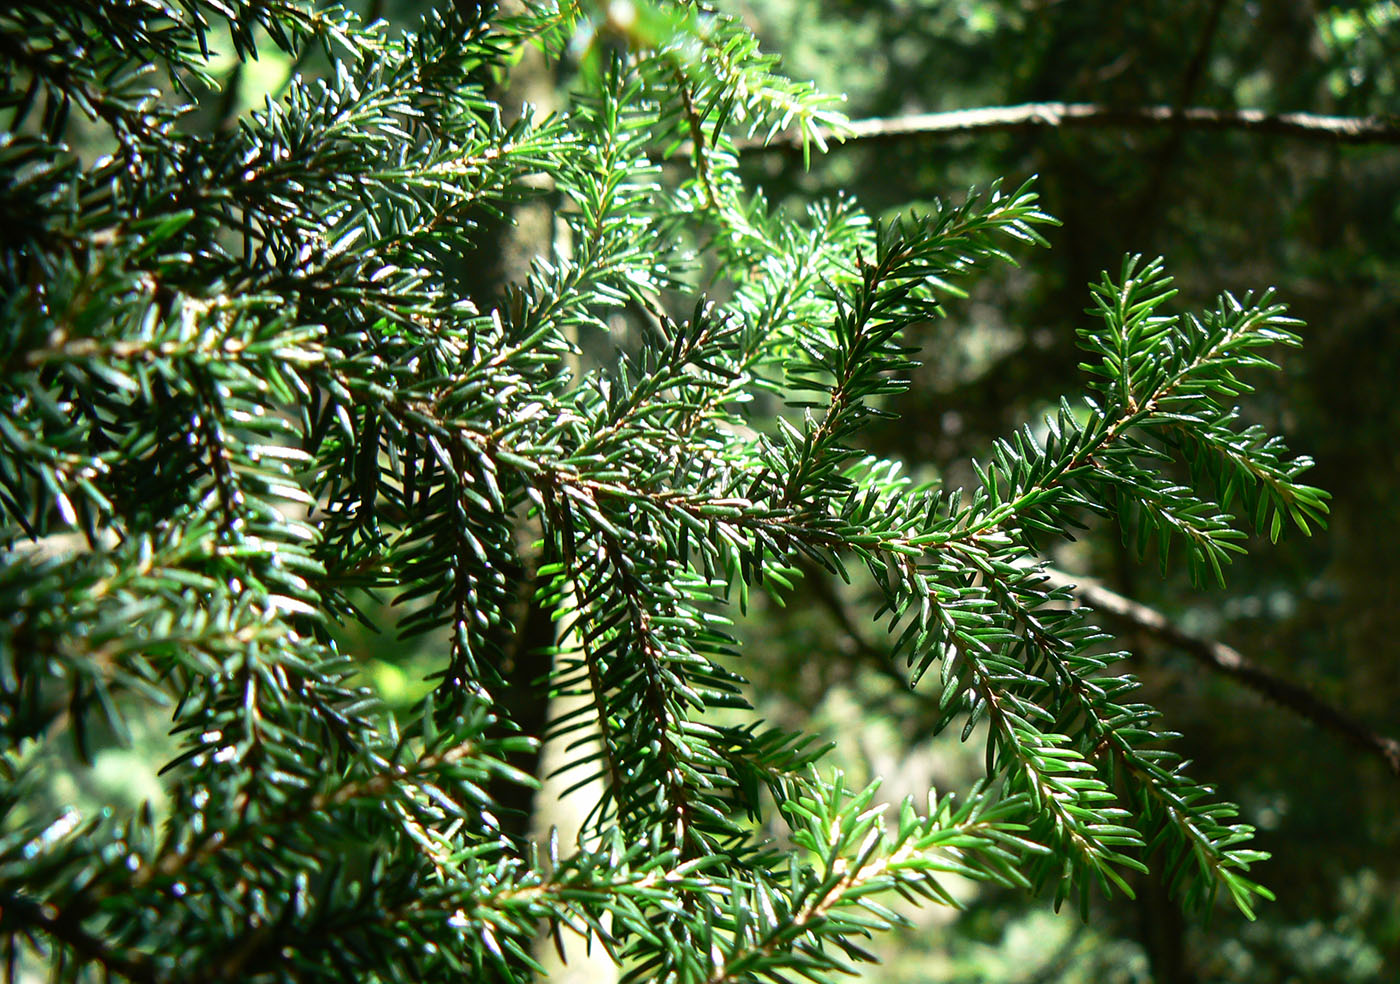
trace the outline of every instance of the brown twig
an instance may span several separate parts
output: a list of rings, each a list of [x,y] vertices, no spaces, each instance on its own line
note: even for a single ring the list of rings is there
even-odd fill
[[[1377,733],[1301,685],[1273,675],[1225,643],[1187,633],[1161,613],[1109,589],[1047,567],[1044,572],[1049,587],[1068,587],[1079,601],[1102,615],[1127,623],[1147,635],[1176,646],[1201,663],[1259,693],[1324,730],[1334,733],[1357,748],[1382,758],[1391,773],[1400,777],[1400,741]],[[809,581],[816,587],[815,596],[849,638],[859,658],[882,670],[906,687],[907,683],[891,664],[884,651],[865,638],[856,621],[819,570],[807,570]]]
[[[1345,712],[1322,699],[1300,684],[1275,676],[1227,644],[1186,632],[1158,611],[1108,589],[1048,568],[1045,572],[1050,587],[1069,587],[1079,601],[1103,615],[1131,624],[1149,635],[1178,648],[1205,666],[1233,679],[1358,748],[1381,758],[1391,773],[1400,777],[1400,741],[1377,733]]]
[[[1220,109],[1204,107],[1142,106],[1112,106],[1090,103],[1047,102],[851,121],[842,132],[822,131],[822,136],[833,143],[892,142],[919,136],[949,135],[1037,129],[1128,127],[1133,128],[1183,127],[1192,129],[1248,132],[1351,144],[1400,144],[1400,120],[1379,116],[1359,117],[1329,116],[1307,113],[1271,113],[1256,109]],[[738,142],[739,150],[748,153],[801,150],[802,142],[799,134],[784,132],[765,142],[757,137]]]
[[[1134,226],[1140,233],[1156,210],[1165,190],[1167,176],[1178,156],[1184,143],[1187,127],[1185,117],[1180,113],[1195,100],[1211,49],[1220,27],[1226,0],[1212,0],[1210,9],[1201,27],[1193,53],[1182,77],[1178,95],[1173,106],[1173,118],[1170,135],[1164,142],[1158,154],[1141,200],[1138,205]]]
[[[718,201],[710,176],[703,129],[703,122],[694,104],[690,85],[677,70],[676,79],[685,114],[691,134],[691,140],[695,171],[705,194],[707,208],[717,208]]]

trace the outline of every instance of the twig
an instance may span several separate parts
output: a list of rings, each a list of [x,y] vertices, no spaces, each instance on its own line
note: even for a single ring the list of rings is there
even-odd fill
[[[1173,119],[1170,136],[1165,140],[1154,164],[1151,177],[1145,187],[1145,192],[1138,207],[1135,227],[1141,231],[1148,217],[1155,213],[1165,188],[1167,175],[1179,154],[1184,141],[1187,127],[1185,117],[1180,113],[1195,100],[1210,52],[1219,29],[1226,0],[1212,0],[1210,9],[1202,25],[1193,53],[1182,78],[1178,96],[1173,106]]]
[[[1111,106],[1089,103],[1047,102],[851,121],[842,131],[821,130],[821,136],[832,143],[893,142],[919,136],[948,135],[1048,128],[1099,127],[1156,128],[1166,126],[1223,131],[1233,130],[1341,143],[1364,144],[1400,144],[1400,120],[1379,116],[1359,117],[1329,116],[1306,113],[1270,113],[1256,109],[1220,109],[1204,107],[1142,106]],[[739,150],[752,154],[768,151],[797,151],[803,145],[799,134],[784,131],[766,142],[756,137],[737,142]]]
[[[1237,681],[1324,730],[1332,732],[1358,748],[1381,758],[1390,772],[1400,778],[1400,741],[1377,733],[1297,683],[1274,676],[1225,643],[1187,633],[1156,610],[1106,588],[1048,567],[1044,572],[1049,587],[1069,587],[1078,600],[1098,613],[1130,624],[1146,634],[1176,646],[1206,666]],[[806,570],[809,582],[815,587],[815,596],[851,641],[856,656],[907,688],[908,682],[891,664],[886,652],[865,638],[855,619],[833,589],[824,572],[813,568]]]
[[[1154,609],[1105,588],[1052,569],[1045,569],[1049,586],[1070,588],[1078,600],[1095,611],[1131,624],[1148,634],[1177,647],[1210,669],[1232,678],[1323,729],[1337,735],[1359,749],[1380,756],[1392,774],[1400,777],[1400,741],[1378,734],[1342,710],[1318,697],[1302,685],[1274,676],[1231,647],[1221,642],[1188,633]]]
[[[718,206],[718,200],[710,178],[702,121],[694,103],[690,85],[677,69],[676,80],[690,131],[695,171],[705,194],[707,208],[714,208]]]
[[[855,616],[838,594],[831,575],[814,562],[803,560],[798,563],[805,580],[811,585],[814,596],[845,635],[852,654],[859,660],[895,684],[897,689],[906,691],[910,689],[908,678],[892,663],[887,650],[876,645],[867,639]]]
[[[1219,30],[1225,5],[1228,0],[1211,0],[1211,7],[1203,23],[1190,60],[1183,75],[1175,108],[1183,108],[1193,101],[1204,73],[1209,54]]]

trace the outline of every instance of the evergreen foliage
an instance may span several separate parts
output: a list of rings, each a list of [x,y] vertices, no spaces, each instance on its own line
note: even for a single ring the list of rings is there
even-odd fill
[[[812,142],[840,118],[820,93],[782,78],[739,21],[695,7],[540,5],[508,19],[452,4],[406,35],[309,2],[12,3],[0,15],[3,332],[0,429],[0,735],[0,920],[10,973],[42,961],[64,980],[396,981],[530,978],[539,925],[588,933],[638,980],[719,982],[823,977],[865,957],[861,939],[900,920],[882,895],[952,903],[944,875],[981,878],[1087,904],[1089,891],[1126,892],[1125,870],[1160,864],[1183,906],[1203,914],[1221,892],[1247,913],[1265,890],[1250,881],[1249,825],[1186,771],[1106,636],[1041,577],[1043,548],[1095,512],[1167,566],[1175,550],[1202,584],[1217,579],[1246,534],[1321,523],[1327,495],[1298,481],[1307,463],[1232,409],[1267,346],[1297,344],[1296,324],[1269,295],[1223,296],[1211,311],[1171,316],[1164,267],[1134,258],[1091,289],[1093,321],[1080,331],[1089,390],[995,447],[969,490],[916,486],[857,446],[867,423],[897,413],[925,326],[985,266],[1041,239],[1048,222],[1031,188],[994,186],[894,223],[874,223],[849,199],[814,204],[801,216],[773,209],[736,176],[736,141],[796,126]],[[944,723],[986,742],[986,782],[884,814],[874,788],[848,789],[811,740],[745,717],[739,655],[726,627],[755,587],[781,599],[807,564],[879,586],[892,659],[938,696]],[[580,694],[584,710],[550,723],[550,736],[600,741],[575,764],[605,790],[579,844],[529,841],[496,792],[538,782],[517,764],[542,736],[512,726],[521,695]],[[50,812],[39,796],[66,745],[88,760],[157,704],[181,743],[164,771],[165,809]],[[211,50],[227,44],[245,61],[263,48],[322,51],[333,68],[323,80],[301,77],[224,132],[199,132],[182,104],[212,86]],[[407,711],[385,708],[332,637],[341,622],[376,619],[375,597],[393,602],[389,630],[442,640],[432,693]],[[475,228],[547,186],[560,202],[561,241],[498,297],[465,294]],[[509,120],[490,84],[526,43],[580,69],[566,113]],[[517,642],[531,606],[559,622],[548,678],[521,678]],[[81,126],[107,145],[90,161],[66,146]],[[593,366],[580,353],[613,331],[617,356]],[[782,819],[777,841],[755,821]]]

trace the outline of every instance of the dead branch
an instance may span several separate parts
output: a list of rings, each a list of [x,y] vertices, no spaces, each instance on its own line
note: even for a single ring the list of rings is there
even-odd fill
[[[1322,699],[1300,684],[1273,675],[1233,648],[1221,642],[1188,633],[1156,610],[1103,587],[1052,569],[1045,569],[1049,585],[1070,587],[1078,601],[1102,615],[1130,624],[1148,634],[1181,650],[1203,665],[1240,683],[1362,750],[1380,757],[1394,775],[1400,776],[1400,741],[1378,734],[1345,712]]]
[[[1089,103],[1046,102],[851,121],[843,131],[821,130],[821,137],[831,144],[888,143],[920,136],[947,136],[973,133],[1076,128],[1145,128],[1178,127],[1185,129],[1247,132],[1350,144],[1400,144],[1400,120],[1380,116],[1358,117],[1330,116],[1306,113],[1270,113],[1256,109],[1220,109],[1204,107],[1142,106],[1111,106]],[[765,143],[760,137],[739,141],[739,150],[750,154],[801,149],[801,135],[784,131]]]

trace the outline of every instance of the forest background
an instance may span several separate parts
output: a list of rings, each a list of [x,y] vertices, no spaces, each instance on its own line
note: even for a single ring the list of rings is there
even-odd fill
[[[1309,480],[1334,495],[1327,535],[1287,540],[1236,562],[1225,595],[1138,563],[1112,531],[1092,529],[1055,560],[1064,569],[1164,614],[1166,626],[1143,625],[1142,610],[1121,624],[1151,700],[1186,737],[1182,750],[1237,801],[1273,858],[1258,874],[1279,895],[1254,924],[1223,908],[1204,929],[1182,921],[1158,884],[1142,883],[1135,903],[1113,902],[1084,922],[1007,890],[967,887],[964,912],[917,915],[913,929],[877,941],[885,965],[865,971],[874,980],[908,982],[1387,982],[1400,968],[1400,790],[1395,746],[1367,738],[1400,732],[1396,639],[1400,637],[1400,453],[1396,381],[1400,379],[1400,4],[1259,0],[1148,0],[1134,5],[1087,0],[774,0],[729,4],[784,61],[786,73],[847,97],[847,116],[875,122],[806,163],[797,147],[756,150],[745,157],[750,179],[776,201],[846,193],[877,215],[1004,177],[1014,184],[1034,173],[1045,209],[1064,223],[1024,268],[995,270],[939,325],[897,426],[873,433],[871,451],[903,460],[919,479],[966,480],[950,464],[985,455],[993,439],[1038,416],[1078,383],[1074,327],[1082,322],[1087,286],[1128,252],[1165,256],[1187,307],[1207,303],[1221,284],[1275,286],[1307,327],[1304,344],[1247,401],[1245,415],[1284,433],[1319,463]],[[812,577],[785,608],[764,611],[745,628],[761,658],[747,663],[757,709],[774,722],[846,737],[838,753],[855,781],[882,775],[886,797],[963,784],[977,771],[976,752],[949,733],[931,741],[920,733],[919,698],[896,689],[870,658],[875,628],[852,621],[841,588]],[[149,765],[164,740],[155,722],[148,739],[72,774],[72,799],[137,801],[152,794]],[[316,73],[315,59],[294,65],[270,51],[257,63],[228,67],[231,84],[201,109],[212,128],[279,89],[292,72]],[[420,654],[387,637],[353,637],[381,691],[407,701],[421,693]],[[481,277],[504,277],[550,228],[547,202],[497,228],[481,256]],[[1240,110],[1342,116],[1375,124],[1349,141],[1332,128],[1286,132],[1237,125]],[[1002,122],[919,114],[1064,103],[1098,107],[1076,122],[1046,107],[1006,114]],[[548,105],[557,79],[521,66],[509,96]],[[1144,107],[1217,109],[1216,125],[1134,117]],[[370,0],[363,13],[409,25],[425,6],[409,0]],[[1260,672],[1246,681],[1207,663],[1235,651]],[[1258,692],[1293,685],[1317,698],[1286,709]],[[541,795],[535,827],[568,821]],[[805,660],[814,647],[839,650],[849,659]]]

